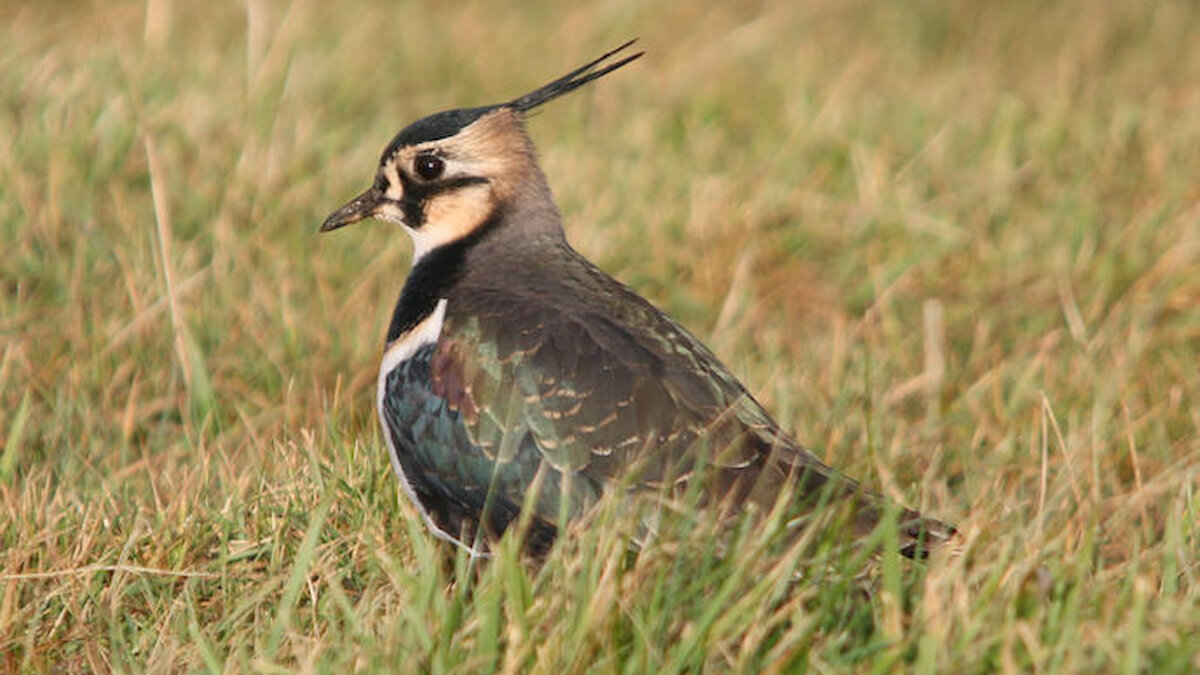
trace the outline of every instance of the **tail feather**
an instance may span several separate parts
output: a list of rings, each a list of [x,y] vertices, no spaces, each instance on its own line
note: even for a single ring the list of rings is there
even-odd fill
[[[945,546],[955,538],[957,531],[954,526],[907,508],[897,508],[882,494],[865,488],[858,482],[821,462],[809,452],[797,447],[775,452],[758,469],[757,476],[743,470],[726,479],[727,483],[743,485],[728,492],[769,509],[777,499],[783,499],[801,511],[811,511],[827,507],[836,508],[839,503],[847,506],[852,526],[857,536],[864,537],[876,529],[889,512],[898,512],[896,525],[899,533],[901,554],[912,559],[925,559],[933,551]]]
[[[905,509],[898,526],[901,540],[900,554],[912,559],[925,559],[933,551],[945,548],[957,536],[957,529],[952,525],[930,517],[926,517],[915,511]]]

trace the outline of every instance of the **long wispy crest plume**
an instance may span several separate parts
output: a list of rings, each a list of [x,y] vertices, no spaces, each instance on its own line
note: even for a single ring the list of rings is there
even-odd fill
[[[565,75],[535,90],[521,96],[505,104],[521,112],[526,112],[582,86],[641,57],[645,52],[639,51],[598,69],[595,69],[603,63],[633,45],[638,40],[635,38]]]

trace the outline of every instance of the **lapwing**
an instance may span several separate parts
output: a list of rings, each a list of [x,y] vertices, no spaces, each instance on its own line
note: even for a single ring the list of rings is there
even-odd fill
[[[699,489],[706,503],[736,510],[772,508],[781,494],[800,501],[821,494],[852,505],[851,537],[872,529],[887,509],[885,499],[823,463],[783,430],[718,358],[692,333],[576,251],[565,238],[561,216],[525,125],[525,117],[536,108],[636,60],[643,52],[629,53],[631,41],[539,88],[505,103],[439,112],[407,125],[383,150],[371,187],[331,214],[319,229],[324,233],[372,217],[400,225],[413,240],[412,266],[392,315],[378,377],[377,410],[392,465],[404,491],[434,535],[483,556],[529,505],[524,545],[534,553],[547,551],[564,519],[581,515],[607,492],[673,494]],[[917,556],[949,538],[955,529],[909,509],[897,509],[902,553]]]

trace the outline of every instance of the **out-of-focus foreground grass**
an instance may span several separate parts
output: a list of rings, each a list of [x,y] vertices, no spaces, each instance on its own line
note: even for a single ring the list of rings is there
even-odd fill
[[[0,6],[0,284],[0,671],[29,672],[794,672],[1189,672],[1200,668],[1200,144],[1200,14],[1191,2],[856,2],[600,3],[568,9],[548,3],[149,2],[14,2]],[[476,573],[448,564],[398,495],[373,417],[373,384],[384,331],[411,249],[397,228],[373,223],[317,238],[321,218],[369,182],[380,150],[399,127],[433,110],[507,100],[637,34],[647,58],[540,112],[530,124],[575,246],[701,334],[781,421],[831,462],[903,502],[961,524],[964,552],[923,564],[837,551],[832,531],[780,555],[763,555],[752,531],[726,560],[707,557],[702,534],[630,558],[618,528],[582,527],[541,567],[526,566],[509,550]]]

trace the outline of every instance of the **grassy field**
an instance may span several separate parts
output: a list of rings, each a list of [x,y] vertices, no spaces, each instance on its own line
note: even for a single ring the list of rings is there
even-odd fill
[[[692,4],[614,0],[571,9],[550,3],[347,3],[146,1],[0,3],[0,284],[0,672],[325,672],[536,673],[829,672],[1174,673],[1200,670],[1200,8],[1189,2],[739,2]],[[434,110],[507,100],[634,35],[648,53],[639,63],[540,112],[529,124],[576,247],[699,333],[789,429],[832,463],[899,500],[961,525],[963,552],[915,565],[873,545],[847,551],[829,529],[782,551],[766,528],[741,531],[728,558],[712,558],[700,525],[632,557],[621,518],[600,512],[535,568],[508,549],[475,571],[428,537],[396,489],[374,417],[375,370],[392,305],[406,274],[411,245],[397,228],[372,223],[318,238],[315,230],[328,212],[369,184],[379,152],[399,127]]]

